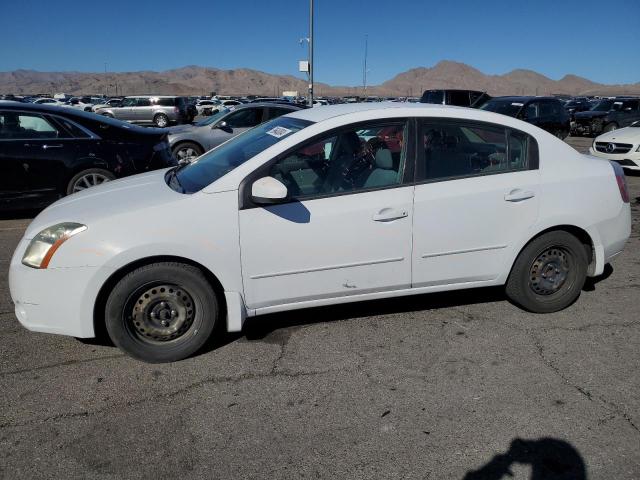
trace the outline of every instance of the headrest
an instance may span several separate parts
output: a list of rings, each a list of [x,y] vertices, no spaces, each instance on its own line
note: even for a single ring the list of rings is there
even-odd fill
[[[375,155],[375,163],[377,168],[389,170],[393,169],[393,159],[390,150],[386,149],[379,149]]]

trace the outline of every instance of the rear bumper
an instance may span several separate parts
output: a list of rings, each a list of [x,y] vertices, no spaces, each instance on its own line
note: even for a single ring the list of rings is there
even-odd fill
[[[593,276],[600,275],[604,270],[604,266],[622,251],[631,234],[631,215],[630,204],[625,203],[615,217],[602,221],[592,226],[588,230],[594,241],[595,253],[596,260],[595,265],[595,271],[591,272]]]

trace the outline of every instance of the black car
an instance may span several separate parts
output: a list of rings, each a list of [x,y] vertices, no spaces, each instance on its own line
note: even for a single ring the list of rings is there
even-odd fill
[[[476,107],[487,101],[491,98],[486,92],[470,90],[452,89],[434,89],[424,91],[419,103],[437,104],[450,105],[466,107]]]
[[[562,102],[554,97],[510,96],[512,97],[497,97],[490,100],[479,108],[486,110],[506,115],[520,119],[537,126],[562,139],[568,135],[570,130],[570,120],[569,115],[564,108]]]
[[[177,164],[169,148],[166,130],[142,127],[90,113],[63,107],[5,102],[0,102],[0,208],[7,210],[43,207],[61,197],[118,178]]]
[[[640,99],[631,97],[618,97],[611,99],[603,99],[594,105],[590,110],[581,112],[575,113],[571,127],[574,135],[595,135],[605,132],[609,132],[630,125],[636,121],[640,120]]]
[[[577,97],[567,101],[564,105],[565,109],[571,118],[575,113],[590,110],[592,106],[588,98],[584,97]]]

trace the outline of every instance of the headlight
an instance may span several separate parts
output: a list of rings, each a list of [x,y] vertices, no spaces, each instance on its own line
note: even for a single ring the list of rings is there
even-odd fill
[[[46,269],[53,255],[60,246],[68,239],[74,235],[88,229],[85,225],[74,223],[61,223],[48,228],[37,234],[30,242],[22,259],[22,263],[27,266],[40,269]]]

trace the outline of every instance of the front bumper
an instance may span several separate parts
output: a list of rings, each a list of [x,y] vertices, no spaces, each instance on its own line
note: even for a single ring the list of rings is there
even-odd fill
[[[621,154],[609,154],[597,151],[591,146],[589,150],[589,153],[594,156],[619,163],[623,168],[631,170],[640,171],[640,152],[632,151],[627,153]]]
[[[21,264],[21,258],[29,241],[23,239],[16,250],[9,269],[9,282],[11,297],[14,303],[16,317],[25,328],[32,331],[68,335],[81,338],[94,337],[94,306],[102,279],[109,273],[104,271],[106,267],[82,267],[35,269]]]

